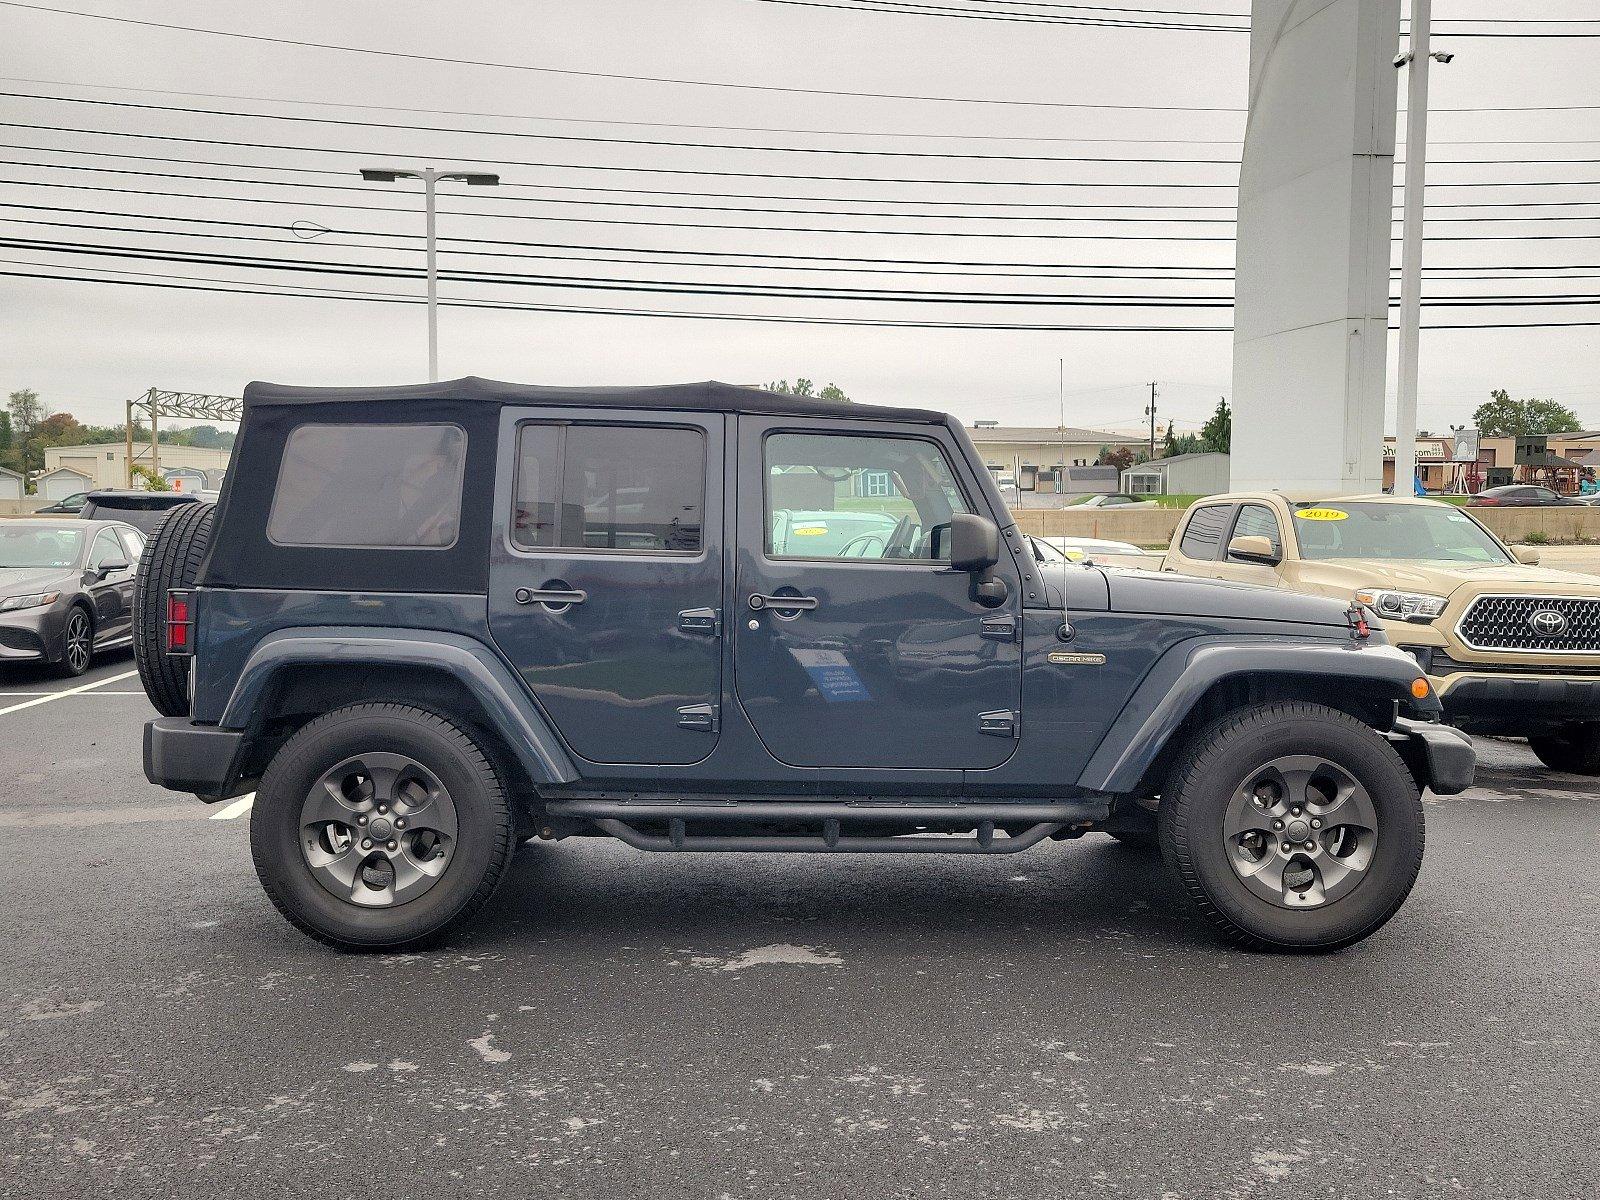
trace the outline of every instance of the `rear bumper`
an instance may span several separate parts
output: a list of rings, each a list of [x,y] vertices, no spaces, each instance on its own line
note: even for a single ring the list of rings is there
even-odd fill
[[[242,792],[239,778],[244,746],[244,732],[196,724],[183,717],[153,719],[145,724],[143,746],[143,764],[146,777],[151,783],[176,791],[192,793],[208,803],[223,800]]]
[[[1467,734],[1451,726],[1405,718],[1397,718],[1389,737],[1400,744],[1403,755],[1428,788],[1438,795],[1455,795],[1465,790],[1472,785],[1477,755]]]

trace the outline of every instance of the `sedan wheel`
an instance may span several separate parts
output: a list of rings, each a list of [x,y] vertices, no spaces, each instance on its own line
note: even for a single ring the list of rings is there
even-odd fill
[[[75,606],[68,613],[63,632],[63,651],[59,666],[62,672],[70,676],[81,676],[87,671],[92,661],[93,649],[93,629],[87,613],[81,608]]]

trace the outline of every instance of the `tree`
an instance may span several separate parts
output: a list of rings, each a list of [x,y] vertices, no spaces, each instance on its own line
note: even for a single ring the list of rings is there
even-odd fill
[[[0,466],[6,466],[11,460],[13,445],[13,435],[9,412],[0,409]]]
[[[8,394],[7,411],[21,471],[24,476],[25,492],[31,489],[31,473],[43,468],[43,450],[36,442],[36,433],[49,413],[37,393],[31,389],[22,389]]]
[[[1574,432],[1582,429],[1582,424],[1574,411],[1551,399],[1512,400],[1506,388],[1491,391],[1491,400],[1479,406],[1474,412],[1473,421],[1484,437],[1510,437]]]
[[[1102,445],[1095,465],[1115,467],[1119,473],[1126,470],[1135,463],[1135,451],[1130,447],[1125,445],[1114,448]]]
[[[135,463],[131,468],[131,473],[135,480],[142,480],[145,490],[156,491],[170,491],[171,487],[168,481],[149,466]]]
[[[1200,440],[1208,451],[1219,453],[1229,453],[1231,444],[1231,410],[1225,397],[1221,397],[1213,414],[1202,427],[1200,434]]]
[[[766,385],[766,390],[778,393],[809,397],[813,396],[825,400],[840,402],[850,402],[849,396],[835,384],[830,382],[819,391],[816,390],[813,381],[800,376],[792,385],[786,379],[773,382]]]

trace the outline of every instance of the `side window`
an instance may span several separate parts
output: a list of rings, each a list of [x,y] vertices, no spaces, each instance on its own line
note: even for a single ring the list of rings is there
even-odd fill
[[[1250,536],[1266,537],[1270,543],[1274,554],[1281,557],[1282,553],[1282,539],[1278,520],[1271,510],[1262,505],[1247,504],[1242,506],[1234,527],[1231,537]]]
[[[765,439],[765,510],[769,555],[777,558],[891,560],[921,562],[945,561],[949,558],[948,529],[951,514],[972,512],[939,445],[926,440],[868,435],[779,433]]]
[[[459,531],[467,440],[463,430],[453,425],[361,425],[303,424],[295,428],[286,442],[267,524],[267,538],[276,545],[339,548],[447,548],[455,543]]]
[[[519,464],[511,534],[514,544],[527,549],[564,548],[594,550],[697,553],[702,546],[706,473],[706,440],[699,430],[676,427],[530,423],[519,431]]]
[[[136,565],[142,556],[145,544],[145,540],[142,534],[130,528],[126,528],[119,531],[127,552],[127,560],[132,565]]]
[[[99,570],[105,563],[120,560],[127,561],[125,552],[113,531],[107,529],[98,534],[92,546],[88,565],[91,570]]]
[[[1197,508],[1191,515],[1180,543],[1180,554],[1192,560],[1203,561],[1213,561],[1217,558],[1219,544],[1232,507],[1225,505],[1211,505]]]

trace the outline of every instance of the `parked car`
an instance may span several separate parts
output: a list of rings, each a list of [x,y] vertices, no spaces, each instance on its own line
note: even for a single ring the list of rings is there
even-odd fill
[[[86,502],[80,514],[85,519],[110,519],[124,522],[148,534],[153,531],[170,509],[179,505],[203,502],[198,492],[147,491],[131,489],[102,489],[88,493]]]
[[[87,671],[96,653],[130,643],[135,569],[146,545],[142,533],[126,524],[100,520],[23,518],[0,522],[0,663],[39,662],[55,665],[62,674],[75,677]]]
[[[252,790],[251,853],[265,891],[290,922],[316,938],[353,949],[418,945],[466,919],[492,895],[521,837],[613,836],[640,850],[1008,854],[1096,829],[1163,853],[1203,914],[1241,943],[1280,950],[1326,949],[1363,939],[1395,913],[1415,879],[1424,845],[1419,788],[1452,794],[1471,782],[1471,741],[1436,721],[1441,707],[1415,662],[1368,628],[1348,602],[1035,559],[961,424],[940,413],[825,401],[716,384],[583,389],[526,387],[469,379],[415,387],[315,389],[248,386],[236,470],[221,505],[184,506],[164,518],[141,565],[136,656],[158,718],[145,727],[144,768],[151,782],[214,801]],[[821,555],[798,523],[864,512],[886,519]],[[628,506],[592,503],[622,486]]]
[[[1149,508],[1156,507],[1156,502],[1148,497],[1139,497],[1126,494],[1117,493],[1113,494],[1092,495],[1074,507],[1117,508]]]
[[[1530,485],[1506,485],[1484,489],[1468,498],[1468,506],[1476,507],[1481,506],[1515,507],[1530,506],[1574,506],[1583,503],[1578,497],[1564,496],[1546,487]]]
[[[1029,535],[1028,540],[1037,558],[1043,563],[1058,561],[1081,562],[1093,558],[1103,559],[1112,556],[1122,556],[1136,558],[1145,556],[1146,552],[1133,544],[1120,541],[1103,539]]]
[[[51,504],[36,510],[34,515],[42,516],[51,515],[78,515],[86,504],[89,492],[75,492]]]
[[[1163,562],[1163,570],[1356,600],[1382,625],[1390,641],[1415,657],[1443,702],[1445,720],[1465,731],[1528,738],[1533,751],[1552,769],[1600,776],[1600,582],[1592,576],[1540,568],[1533,547],[1509,548],[1467,511],[1439,501],[1375,496],[1295,502],[1277,494],[1244,493],[1207,498],[1188,511]]]

